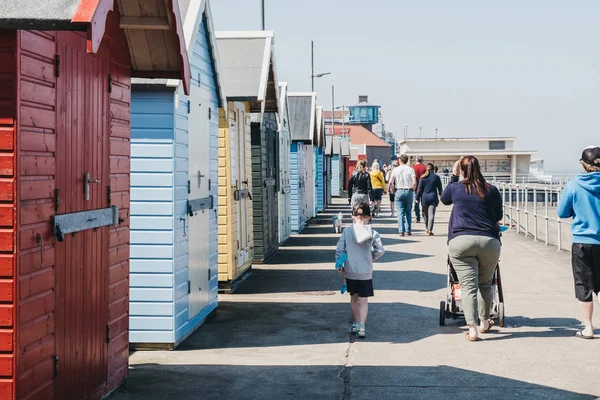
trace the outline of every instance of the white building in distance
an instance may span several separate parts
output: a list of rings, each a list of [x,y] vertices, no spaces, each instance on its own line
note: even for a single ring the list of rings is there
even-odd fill
[[[400,143],[400,154],[405,154],[409,156],[411,166],[416,160],[417,156],[423,156],[425,164],[432,163],[439,168],[439,174],[447,169],[451,172],[453,164],[462,157],[470,155],[478,158],[483,173],[486,179],[496,178],[497,180],[515,182],[519,179],[530,174],[530,165],[532,157],[537,151],[517,150],[514,143],[517,138],[511,137],[482,137],[478,138],[405,138]]]

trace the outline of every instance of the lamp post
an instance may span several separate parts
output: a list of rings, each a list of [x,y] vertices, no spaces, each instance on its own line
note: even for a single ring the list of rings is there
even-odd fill
[[[342,136],[345,136],[345,105],[340,106],[334,108],[336,109],[336,110],[341,108],[342,110]]]
[[[314,41],[311,41],[311,79],[312,83],[311,90],[313,93],[315,90],[315,78],[320,78],[327,75],[331,75],[331,73],[329,72],[317,74],[315,76],[314,69]]]
[[[422,138],[422,127],[419,127],[419,137]]]
[[[265,0],[261,0],[261,25],[263,32],[265,29]]]
[[[438,137],[438,128],[436,128],[435,131],[435,136],[437,140]]]

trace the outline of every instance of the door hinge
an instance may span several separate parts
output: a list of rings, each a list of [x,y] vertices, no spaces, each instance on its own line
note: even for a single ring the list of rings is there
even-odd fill
[[[207,272],[208,272],[208,280],[210,283],[211,277],[211,271],[209,268]]]
[[[108,202],[108,206],[111,206],[112,196],[112,190],[111,186],[107,186],[107,192]]]
[[[57,377],[59,372],[59,357],[58,355],[54,355],[54,376]]]
[[[108,93],[111,93],[112,91],[112,76],[110,73],[108,76]]]
[[[187,186],[188,194],[192,193],[191,192],[191,182],[189,179],[187,182]]]
[[[106,342],[109,343],[110,343],[111,339],[110,332],[110,325],[107,325],[106,336]]]
[[[190,114],[191,112],[191,102],[189,99],[187,102],[187,113]]]
[[[211,179],[209,179],[208,182],[208,189],[210,192],[211,188]]]
[[[188,281],[187,284],[188,288],[187,292],[189,293],[187,294],[191,294],[191,281]]]
[[[58,55],[55,55],[55,77],[60,77],[60,55],[56,54]]]
[[[59,189],[55,189],[55,200],[54,198],[55,206],[55,211],[58,213],[60,205],[60,191]]]
[[[210,107],[208,109],[208,119],[211,120],[212,116],[212,111]]]

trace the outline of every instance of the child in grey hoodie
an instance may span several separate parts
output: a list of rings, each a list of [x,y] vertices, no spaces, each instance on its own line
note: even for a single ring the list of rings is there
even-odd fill
[[[366,338],[365,324],[368,312],[368,297],[374,296],[372,277],[373,263],[385,253],[379,233],[371,229],[369,223],[371,219],[369,203],[360,203],[353,210],[353,218],[354,224],[344,230],[337,244],[336,255],[336,261],[345,253],[347,258],[343,269],[337,270],[345,275],[348,292],[351,296],[351,308],[354,321],[350,332],[355,334],[360,338]]]

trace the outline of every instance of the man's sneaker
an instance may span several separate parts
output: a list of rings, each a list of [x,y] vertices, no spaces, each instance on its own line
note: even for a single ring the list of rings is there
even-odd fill
[[[359,329],[359,324],[355,322],[352,325],[352,326],[349,331],[349,333],[356,334],[358,333]]]
[[[357,337],[363,339],[366,337],[366,332],[365,328],[362,328],[358,330],[356,334]]]

